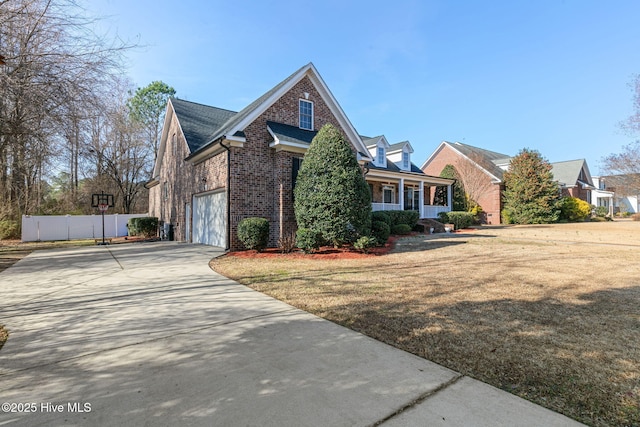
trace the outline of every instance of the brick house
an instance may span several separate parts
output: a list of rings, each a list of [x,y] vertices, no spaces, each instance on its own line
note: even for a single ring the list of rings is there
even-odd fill
[[[237,238],[237,225],[245,217],[264,217],[270,221],[269,246],[277,246],[279,238],[292,235],[297,230],[293,208],[293,186],[304,155],[312,139],[323,125],[330,123],[339,129],[351,145],[371,189],[373,198],[373,210],[413,209],[419,211],[421,217],[436,217],[438,212],[450,210],[448,206],[430,206],[426,203],[436,186],[446,186],[450,190],[453,181],[426,175],[411,162],[412,147],[408,141],[391,145],[384,136],[370,138],[359,135],[320,76],[313,64],[309,62],[238,113],[232,111],[177,99],[169,99],[159,149],[152,179],[148,182],[150,215],[173,226],[175,240],[220,246],[234,251],[243,247]]]
[[[488,224],[501,224],[502,194],[504,189],[503,174],[509,167],[511,156],[460,143],[443,141],[423,164],[421,170],[426,174],[438,176],[447,164],[453,165],[460,174],[472,174],[477,188],[482,188],[476,201],[482,208],[485,214],[484,221]],[[577,197],[591,204],[591,190],[595,188],[585,159],[577,160],[551,163],[554,178],[559,184],[563,196]]]
[[[555,179],[560,185],[563,196],[574,197],[585,201],[592,205],[592,190],[596,189],[594,182],[585,159],[577,159],[579,160],[565,161],[552,163],[552,172]]]
[[[439,175],[445,167],[451,163],[460,174],[467,170],[474,174],[474,178],[483,189],[476,201],[482,208],[485,214],[484,219],[487,224],[501,224],[501,199],[504,188],[503,181],[503,172],[509,168],[510,156],[460,143],[443,141],[423,164],[421,170],[426,174]]]

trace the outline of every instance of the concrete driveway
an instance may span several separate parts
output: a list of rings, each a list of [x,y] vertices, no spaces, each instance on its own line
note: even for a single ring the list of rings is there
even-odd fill
[[[580,425],[567,418],[425,360],[396,349],[282,303],[210,271],[207,261],[221,253],[217,248],[173,243],[145,243],[36,252],[0,274],[0,320],[12,335],[0,352],[0,426],[79,425],[148,426],[363,426],[372,425],[415,426]]]

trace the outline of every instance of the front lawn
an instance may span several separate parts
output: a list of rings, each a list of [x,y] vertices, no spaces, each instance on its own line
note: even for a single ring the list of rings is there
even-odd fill
[[[211,261],[215,270],[244,284],[300,308],[530,400],[590,425],[640,426],[640,266],[638,262],[640,222],[618,222],[486,228],[466,235],[413,236],[399,241],[394,251],[388,255],[345,259],[327,259],[281,256],[248,258],[227,256]]]

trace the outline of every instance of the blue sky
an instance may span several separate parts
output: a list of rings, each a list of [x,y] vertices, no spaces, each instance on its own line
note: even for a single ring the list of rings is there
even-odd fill
[[[629,85],[634,74],[640,73],[640,3],[636,0],[557,0],[465,1],[461,0],[385,1],[326,0],[313,2],[297,1],[234,1],[92,0],[86,7],[90,13],[103,17],[100,31],[145,45],[128,53],[128,75],[139,88],[159,79],[174,87],[179,98],[238,111],[308,62],[312,61],[359,133],[370,136],[384,134],[391,143],[409,139],[415,150],[412,160],[420,166],[443,140],[460,142],[511,155],[526,147],[538,150],[551,162],[586,158],[593,175],[598,174],[601,157],[619,151],[634,140],[619,130],[618,123],[632,114],[632,93]]]

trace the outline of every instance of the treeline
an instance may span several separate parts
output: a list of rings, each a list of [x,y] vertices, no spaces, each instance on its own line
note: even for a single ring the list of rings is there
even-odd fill
[[[123,72],[124,55],[134,45],[99,35],[94,30],[95,19],[91,18],[72,0],[0,0],[0,224],[19,224],[22,215],[92,213],[91,194],[103,191],[114,194],[116,206],[113,212],[126,213],[147,212],[147,197],[143,184],[149,179],[155,156],[160,116],[164,111],[164,105],[158,109],[157,104],[166,104],[166,98],[176,91],[159,82],[135,91]]]

